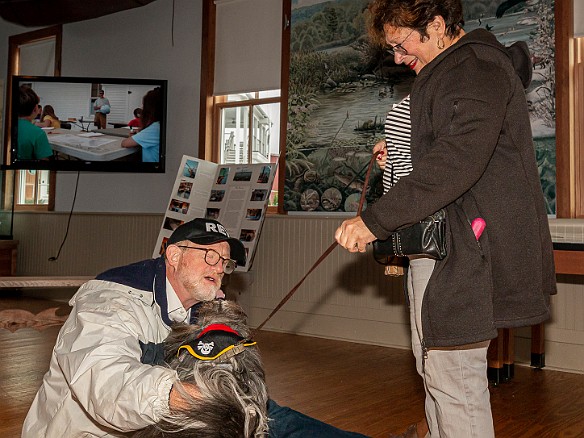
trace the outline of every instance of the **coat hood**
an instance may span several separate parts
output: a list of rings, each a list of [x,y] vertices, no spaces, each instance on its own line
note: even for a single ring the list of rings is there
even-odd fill
[[[507,47],[500,43],[492,33],[484,29],[480,28],[472,31],[464,35],[458,42],[438,56],[436,60],[445,56],[452,51],[456,51],[465,46],[470,45],[474,45],[476,50],[482,50],[480,46],[487,47],[491,47],[498,50],[509,58],[516,73],[525,89],[530,85],[532,79],[533,69],[533,65],[532,60],[527,43],[524,41],[517,41]],[[428,65],[435,64],[433,62]]]
[[[492,33],[484,29],[476,29],[463,36],[459,42],[465,44],[481,44],[495,48],[506,54],[511,61],[514,69],[516,73],[520,78],[524,88],[527,89],[532,80],[533,66],[532,60],[527,43],[524,41],[518,41],[507,47],[500,43]]]

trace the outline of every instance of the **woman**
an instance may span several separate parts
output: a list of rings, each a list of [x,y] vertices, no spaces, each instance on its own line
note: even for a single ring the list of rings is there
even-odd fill
[[[549,318],[549,295],[555,292],[555,277],[551,239],[538,174],[523,84],[515,70],[509,52],[487,31],[480,29],[464,34],[461,0],[432,1],[404,0],[375,0],[371,8],[373,33],[393,48],[397,64],[413,56],[422,65],[411,92],[411,154],[413,170],[359,217],[344,221],[334,234],[339,244],[352,252],[364,252],[366,244],[378,238],[386,239],[391,231],[417,222],[444,207],[448,218],[447,242],[448,256],[440,261],[421,259],[412,261],[409,281],[415,322],[412,328],[412,345],[426,391],[426,416],[432,437],[493,437],[494,433],[486,373],[488,344],[497,334],[497,328],[525,326],[539,323]],[[478,216],[486,220],[486,229],[478,242],[471,228],[471,221]]]
[[[38,126],[45,127],[51,127],[57,129],[61,128],[61,124],[59,118],[55,114],[53,107],[50,105],[45,105],[42,112],[40,119],[42,121],[38,123]]]
[[[384,193],[391,189],[401,177],[407,176],[412,170],[410,142],[411,136],[410,105],[410,94],[389,110],[385,123],[385,139],[377,143],[373,150],[373,154],[378,153],[377,158],[379,167],[383,170],[383,181]],[[395,438],[425,438],[429,431],[427,421],[423,420],[410,426],[403,435],[389,435]],[[422,63],[418,61],[416,57],[405,55],[402,62],[408,67],[418,74],[422,67]],[[432,260],[423,261],[412,258],[409,263],[412,267],[408,272],[409,274],[422,263],[433,263]],[[414,306],[410,305],[410,321],[412,329],[416,328]],[[408,297],[410,303],[414,303],[413,288],[408,284]],[[421,361],[417,361],[416,365],[419,374],[423,376]],[[416,336],[412,336],[412,341],[419,338]],[[390,51],[395,58],[395,52]],[[396,259],[396,264],[401,265]],[[412,279],[410,274],[408,280]]]
[[[398,182],[400,178],[409,174],[412,170],[412,156],[410,148],[411,127],[410,114],[410,97],[409,95],[393,106],[385,120],[385,139],[377,143],[373,149],[373,154],[377,153],[377,163],[383,172],[383,192],[386,193]],[[425,438],[429,431],[427,422],[425,418],[421,421],[411,425],[403,435],[389,435],[395,438]],[[405,55],[403,60],[404,64],[418,74],[423,66],[414,56]],[[412,328],[416,328],[414,306],[410,306],[410,323]],[[410,304],[414,302],[413,290],[410,284],[407,291]],[[408,263],[417,267],[421,263],[429,263],[413,259]],[[419,374],[423,376],[421,361],[417,361],[416,366]],[[402,265],[399,261],[395,260],[398,267]],[[412,340],[417,339],[416,335],[412,336]],[[391,55],[396,56],[393,50]],[[400,270],[392,272],[404,272]],[[407,273],[412,272],[412,268]],[[411,274],[407,279],[411,279]]]
[[[142,150],[142,162],[159,162],[160,132],[160,121],[162,117],[163,107],[162,97],[160,87],[149,91],[144,97],[141,117],[142,129],[137,133],[123,140],[121,146],[126,148],[141,146]]]

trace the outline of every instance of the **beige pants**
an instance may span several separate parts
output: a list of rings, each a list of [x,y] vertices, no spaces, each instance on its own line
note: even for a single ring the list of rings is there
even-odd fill
[[[410,302],[410,317],[412,337],[412,347],[416,361],[417,370],[423,379],[426,393],[425,410],[431,438],[493,438],[494,434],[487,375],[487,357],[488,341],[469,345],[429,350],[424,360],[421,342],[423,335],[421,320],[421,310],[424,293],[435,263],[432,259],[421,258],[411,260],[408,275],[408,294]]]

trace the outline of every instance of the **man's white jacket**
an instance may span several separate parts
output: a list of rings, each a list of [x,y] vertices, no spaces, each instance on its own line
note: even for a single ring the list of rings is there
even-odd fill
[[[155,259],[108,271],[83,285],[71,300],[72,312],[59,333],[48,371],[25,420],[22,438],[124,437],[129,432],[141,429],[158,421],[160,413],[168,409],[168,401],[171,388],[177,377],[176,372],[167,368],[141,363],[147,347],[162,343],[170,332],[165,293],[166,278],[163,259]],[[109,277],[116,281],[105,281]]]

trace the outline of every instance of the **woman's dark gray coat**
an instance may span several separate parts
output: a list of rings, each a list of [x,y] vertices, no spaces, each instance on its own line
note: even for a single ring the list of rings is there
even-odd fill
[[[391,231],[415,223],[446,205],[448,219],[448,256],[437,263],[426,290],[422,310],[423,343],[427,347],[463,345],[497,337],[497,328],[527,326],[549,319],[549,296],[556,292],[553,250],[536,161],[525,94],[522,82],[531,77],[529,54],[520,50],[509,51],[483,28],[467,34],[422,69],[414,84],[411,95],[412,139],[411,143],[413,171],[361,215],[365,224],[379,239],[385,239]],[[469,224],[476,216],[486,220],[486,228],[478,243]]]

